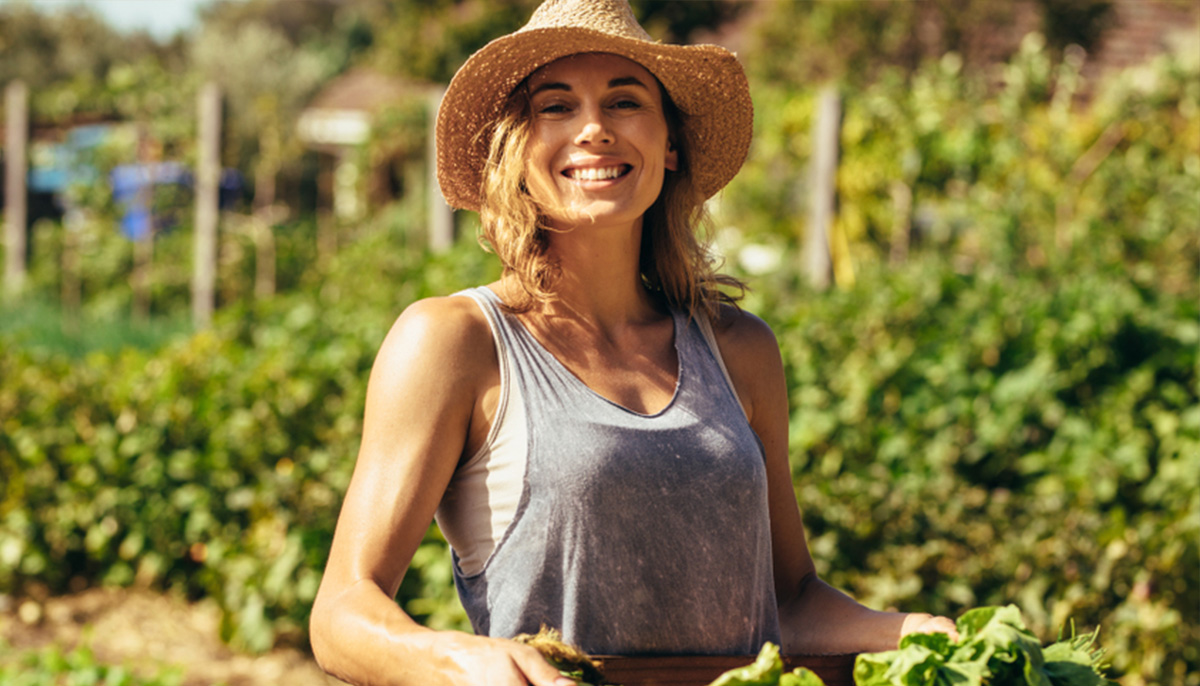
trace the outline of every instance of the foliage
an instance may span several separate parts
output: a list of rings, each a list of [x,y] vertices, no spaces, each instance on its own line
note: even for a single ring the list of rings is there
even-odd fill
[[[1022,32],[1032,29],[1046,35],[1056,56],[1069,46],[1091,50],[1113,24],[1113,3],[1108,0],[1039,0],[1035,3],[1012,3],[989,0],[961,0],[955,3],[869,1],[848,3],[826,2],[774,3],[755,21],[751,65],[752,82],[801,84],[833,81],[863,85],[875,82],[886,69],[898,69],[909,75],[926,63],[952,53],[958,55],[975,71],[1008,60],[1015,51]]]
[[[13,590],[33,581],[60,592],[75,578],[95,583],[166,585],[217,598],[228,612],[222,632],[237,645],[261,651],[277,639],[302,636],[358,440],[367,371],[389,323],[404,302],[456,284],[476,283],[483,275],[478,258],[429,260],[410,250],[396,253],[390,265],[372,259],[373,275],[399,288],[388,290],[347,277],[345,288],[326,288],[314,299],[296,297],[265,306],[226,311],[215,329],[151,353],[128,349],[116,354],[94,352],[79,362],[5,341],[0,363],[0,589]],[[461,625],[461,616],[441,602],[453,597],[444,542],[432,531],[433,552],[422,548],[401,592],[412,613],[437,625]],[[364,239],[355,249],[366,254],[384,253],[389,238]],[[356,258],[350,253],[343,263],[351,270]]]
[[[206,28],[193,42],[191,56],[197,73],[221,86],[223,96],[228,99],[230,140],[241,142],[238,147],[226,146],[224,157],[239,168],[251,170],[255,181],[256,207],[269,206],[275,202],[273,186],[276,177],[285,164],[295,161],[302,152],[294,127],[300,113],[320,86],[333,76],[339,64],[329,62],[323,53],[292,45],[284,35],[267,25],[259,23],[245,23],[227,31],[214,26]]]
[[[940,684],[961,684],[965,686],[983,686],[987,684],[1017,684],[1032,686],[1116,686],[1102,676],[1102,653],[1092,649],[1096,635],[1069,638],[1043,648],[1038,639],[1026,629],[1019,610],[1013,604],[1008,606],[975,608],[964,613],[956,623],[960,637],[956,642],[945,634],[912,634],[901,639],[898,650],[858,655],[856,659],[854,674],[856,686],[936,686]]]
[[[783,672],[784,667],[779,647],[769,642],[763,645],[758,656],[752,664],[730,670],[717,677],[709,686],[823,686],[824,682],[815,673],[805,668],[799,668],[787,673]]]
[[[972,605],[1017,602],[1041,636],[1071,616],[1106,628],[1118,670],[1194,674],[1197,622],[1178,610],[1200,603],[1196,588],[1176,572],[1196,565],[1200,499],[1186,475],[1200,471],[1200,407],[1196,393],[1196,353],[1200,330],[1196,293],[1176,296],[1141,289],[1119,269],[1073,264],[1057,272],[1009,274],[993,270],[961,275],[942,260],[923,260],[897,270],[864,272],[853,290],[821,296],[798,289],[763,304],[784,352],[793,407],[791,449],[798,493],[821,574],[874,607],[917,607],[944,614]]]
[[[374,36],[368,59],[372,65],[383,71],[437,83],[448,83],[457,69],[471,54],[496,37],[515,31],[525,24],[541,0],[500,1],[496,0],[437,0],[422,2],[392,0],[364,3],[364,10],[378,30]],[[672,42],[685,42],[695,34],[715,29],[737,17],[744,9],[743,5],[725,0],[703,0],[684,3],[675,3],[634,0],[631,5],[635,15],[655,38]]]
[[[76,78],[103,79],[110,68],[117,64],[145,57],[168,58],[169,49],[156,44],[145,34],[122,36],[103,22],[95,12],[82,5],[63,7],[48,13],[30,1],[18,0],[0,5],[0,53],[4,54],[4,60],[0,61],[0,85],[15,79],[23,79],[34,92],[37,85]]]
[[[957,254],[963,263],[991,263],[1004,269],[1039,268],[1059,258],[1125,259],[1143,287],[1179,291],[1198,280],[1196,260],[1174,258],[1199,254],[1198,237],[1187,221],[1200,215],[1200,64],[1170,57],[1102,86],[1083,82],[1081,56],[1075,52],[1055,64],[1040,38],[1032,34],[1005,68],[999,89],[964,71],[961,58],[953,54],[923,66],[909,78],[895,71],[858,91],[846,89],[837,187],[839,200],[833,233],[845,237],[853,264],[902,259],[905,250],[922,245]],[[724,193],[718,219],[752,236],[792,237],[807,230],[795,217],[802,217],[815,101],[812,93],[785,82],[757,80],[754,95],[757,106],[755,145],[745,168]],[[1090,100],[1078,101],[1085,89],[1092,92]]]
[[[164,670],[148,676],[142,675],[124,667],[105,664],[97,660],[90,648],[83,646],[64,651],[56,646],[35,651],[18,651],[13,655],[0,640],[0,653],[0,683],[12,686],[176,686],[182,682],[182,675],[174,670]]]

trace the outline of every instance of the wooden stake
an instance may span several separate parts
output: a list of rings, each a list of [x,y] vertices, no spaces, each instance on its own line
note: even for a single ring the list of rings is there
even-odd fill
[[[220,160],[221,96],[217,84],[209,82],[200,91],[198,108],[199,134],[195,202],[195,224],[194,265],[192,287],[192,306],[193,324],[198,329],[210,326],[215,305],[215,290],[219,197]]]
[[[841,111],[840,98],[835,88],[829,85],[820,92],[813,134],[814,149],[810,169],[810,186],[809,219],[805,237],[804,270],[813,286],[822,290],[828,287],[831,279],[832,265],[829,240],[830,226],[833,220],[836,203],[836,177],[838,162]]]
[[[427,193],[430,249],[434,252],[445,252],[454,245],[454,224],[452,211],[441,194],[437,178],[436,123],[437,111],[445,90],[436,90],[429,96],[427,147]]]
[[[5,237],[5,292],[13,296],[24,287],[27,270],[27,188],[26,184],[28,127],[28,88],[22,81],[16,80],[9,83],[5,90],[5,205],[4,209]]]

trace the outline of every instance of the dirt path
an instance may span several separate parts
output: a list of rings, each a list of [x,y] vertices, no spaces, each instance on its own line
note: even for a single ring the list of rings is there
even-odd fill
[[[325,675],[308,655],[292,649],[277,650],[261,656],[238,655],[219,640],[219,610],[211,603],[189,603],[172,596],[142,590],[101,588],[61,597],[52,597],[38,604],[31,601],[16,602],[0,595],[0,638],[18,652],[57,645],[65,650],[86,643],[101,663],[126,666],[139,672],[156,673],[169,666],[182,670],[184,686],[208,686],[219,683],[228,686],[335,686],[343,683]]]

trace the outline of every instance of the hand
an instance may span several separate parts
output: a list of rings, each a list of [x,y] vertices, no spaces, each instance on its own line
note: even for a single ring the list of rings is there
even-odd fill
[[[453,666],[445,672],[450,683],[477,686],[575,686],[576,682],[562,675],[551,665],[534,648],[508,640],[466,635],[461,635],[447,654]]]
[[[959,637],[955,623],[948,618],[940,616],[934,616],[927,613],[910,613],[904,619],[901,629],[901,637],[913,633],[943,633],[948,635],[951,640],[958,641]]]

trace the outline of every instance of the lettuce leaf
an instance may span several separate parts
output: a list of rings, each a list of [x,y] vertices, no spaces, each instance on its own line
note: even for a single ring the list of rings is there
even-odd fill
[[[1114,686],[1101,673],[1099,665],[1100,651],[1092,650],[1096,635],[1055,643],[1043,650],[1039,640],[1027,629],[1017,606],[975,608],[964,613],[956,623],[960,638],[956,643],[944,634],[912,634],[904,637],[896,650],[861,654],[855,659],[854,678],[858,686]]]
[[[764,644],[754,663],[728,671],[721,675],[708,686],[778,686],[782,673],[783,665],[778,646],[769,642]]]
[[[798,668],[789,673],[783,674],[783,665],[779,647],[769,642],[764,644],[755,662],[750,665],[725,672],[708,686],[825,686],[823,680],[813,672],[804,668]]]

